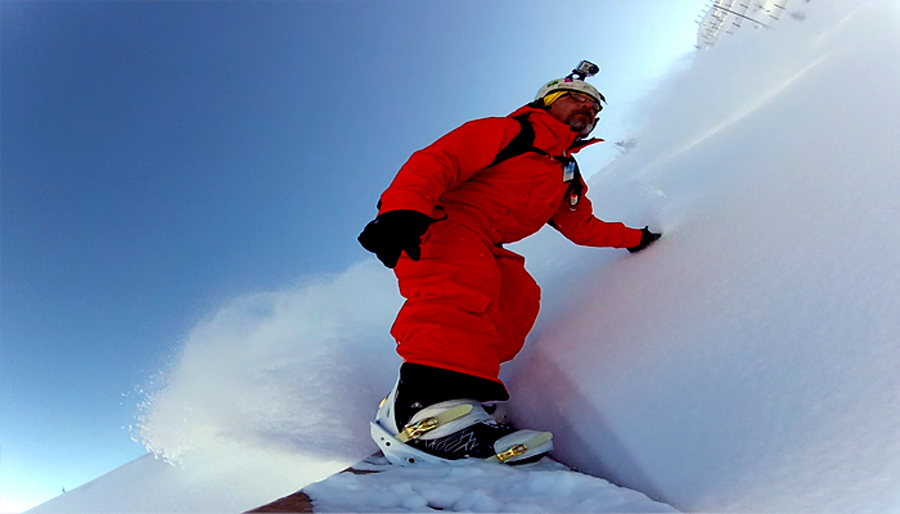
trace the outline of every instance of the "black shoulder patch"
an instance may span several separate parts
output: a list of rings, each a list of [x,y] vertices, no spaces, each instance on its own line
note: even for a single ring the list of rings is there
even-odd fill
[[[527,120],[527,116],[519,116],[511,118],[518,122],[520,126],[520,132],[497,155],[490,166],[493,166],[511,158],[535,150],[533,146],[535,135],[533,127]]]

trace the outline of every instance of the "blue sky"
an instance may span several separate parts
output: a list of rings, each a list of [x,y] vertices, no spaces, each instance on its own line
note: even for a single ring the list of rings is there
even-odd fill
[[[176,354],[182,337],[202,317],[227,299],[246,292],[283,289],[311,275],[341,271],[368,256],[354,238],[374,213],[378,196],[410,153],[471,118],[507,114],[532,99],[542,82],[565,75],[581,58],[596,61],[604,71],[592,81],[611,102],[595,135],[613,141],[631,136],[633,107],[674,60],[692,51],[702,0],[537,1],[55,2],[3,0],[0,4],[0,339],[0,496],[25,504],[42,501],[141,455],[144,447],[131,441],[129,431],[144,389]],[[610,144],[585,158],[600,163],[616,155]]]

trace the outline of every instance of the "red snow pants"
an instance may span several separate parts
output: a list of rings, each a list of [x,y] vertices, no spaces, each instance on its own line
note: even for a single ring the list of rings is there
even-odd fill
[[[493,245],[478,233],[450,219],[446,219],[433,224],[423,238],[421,259],[415,262],[403,254],[394,270],[399,282],[400,293],[406,300],[391,330],[392,335],[398,343],[397,351],[405,361],[463,373],[499,382],[500,364],[513,358],[520,350],[537,317],[540,303],[540,288],[524,267],[524,257]]]

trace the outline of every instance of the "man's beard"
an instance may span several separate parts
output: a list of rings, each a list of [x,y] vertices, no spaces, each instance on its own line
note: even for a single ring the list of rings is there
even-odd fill
[[[589,114],[582,112],[576,112],[567,117],[567,123],[571,128],[573,132],[578,132],[583,137],[587,136],[594,128],[594,118]]]

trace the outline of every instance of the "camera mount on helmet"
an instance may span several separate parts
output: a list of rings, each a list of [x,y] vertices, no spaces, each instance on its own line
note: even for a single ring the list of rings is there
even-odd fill
[[[539,90],[535,98],[535,102],[541,101],[545,96],[558,91],[575,91],[583,93],[595,99],[598,103],[602,104],[606,103],[606,98],[592,85],[584,81],[588,77],[592,77],[600,72],[600,67],[590,61],[582,60],[578,65],[567,77],[553,80],[543,85]]]
[[[587,60],[582,60],[572,72],[565,78],[570,80],[575,79],[583,81],[588,77],[594,76],[600,72],[599,66]]]

